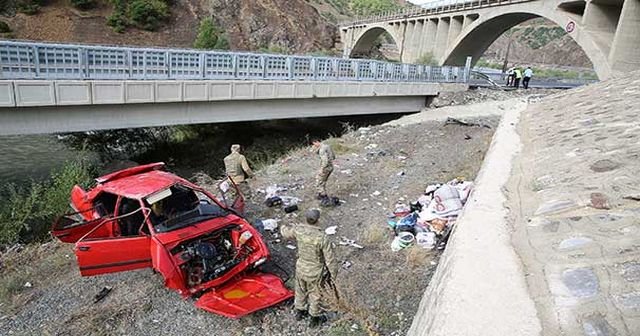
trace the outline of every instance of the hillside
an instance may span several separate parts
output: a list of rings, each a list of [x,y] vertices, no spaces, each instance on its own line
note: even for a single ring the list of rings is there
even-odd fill
[[[540,18],[528,21],[511,29],[509,32],[504,34],[493,43],[485,53],[483,58],[489,62],[493,62],[501,64],[504,60],[505,55],[511,34],[512,42],[509,57],[510,63],[529,64],[553,64],[561,66],[585,68],[593,68],[592,64],[584,52],[573,39],[564,32],[564,29],[545,19]]]
[[[152,31],[142,29],[126,17],[121,32],[108,25],[118,2],[126,8],[123,13],[131,13],[131,3],[143,0],[94,0],[95,7],[87,10],[80,10],[74,7],[71,0],[4,0],[0,6],[0,21],[7,23],[12,31],[3,37],[25,40],[151,46],[192,47],[200,21],[207,17],[212,17],[218,28],[227,36],[231,50],[265,50],[277,52],[327,52],[333,48],[338,37],[336,23],[357,14],[387,9],[405,4],[404,0],[184,0],[180,1],[164,0],[148,0],[148,3],[164,2],[169,4],[167,14]],[[32,15],[27,15],[19,3],[42,3]]]

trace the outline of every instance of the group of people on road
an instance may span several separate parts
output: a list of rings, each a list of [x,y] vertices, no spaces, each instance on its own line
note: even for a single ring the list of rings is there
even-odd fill
[[[523,88],[528,90],[530,81],[533,76],[533,71],[531,67],[527,67],[524,71],[518,67],[514,66],[507,70],[507,81],[506,85],[512,87],[519,88],[522,80]]]
[[[335,244],[329,240],[324,231],[320,226],[320,211],[316,209],[308,209],[305,214],[304,222],[298,224],[293,227],[284,226],[280,229],[282,236],[287,239],[295,239],[297,243],[298,258],[296,263],[295,278],[296,276],[294,306],[296,320],[300,321],[310,316],[310,327],[317,327],[327,320],[320,306],[323,288],[330,287],[336,290],[334,281],[339,267],[334,252]],[[241,146],[234,143],[231,147],[231,153],[224,160],[226,174],[238,187],[243,195],[249,197],[251,192],[246,179],[254,176],[245,156],[241,154]],[[326,188],[327,181],[334,169],[333,164],[335,155],[330,145],[319,141],[313,141],[312,152],[318,155],[320,160],[320,166],[315,179],[315,190],[317,194],[317,199],[322,202],[329,198]]]

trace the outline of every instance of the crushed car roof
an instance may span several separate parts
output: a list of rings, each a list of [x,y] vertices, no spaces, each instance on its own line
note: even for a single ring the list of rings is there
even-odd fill
[[[141,199],[178,183],[190,185],[187,181],[177,176],[170,173],[158,170],[153,170],[129,176],[125,176],[112,180],[108,180],[97,187],[97,189],[129,198],[136,199]]]

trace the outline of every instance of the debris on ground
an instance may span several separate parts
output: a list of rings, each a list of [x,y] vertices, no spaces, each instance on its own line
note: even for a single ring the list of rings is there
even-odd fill
[[[337,229],[338,227],[334,225],[335,226],[330,226],[325,229],[325,234],[328,235],[335,235],[337,233]]]
[[[106,286],[107,287],[103,287],[100,292],[97,293],[94,297],[94,303],[97,303],[101,301],[112,291],[112,287]]]
[[[346,246],[350,246],[356,248],[361,249],[365,248],[363,246],[356,243],[355,240],[349,239],[348,238],[343,236],[342,238],[341,236],[341,242],[340,240],[339,245]]]
[[[394,212],[388,216],[387,223],[394,231],[395,237],[391,243],[391,249],[396,252],[411,246],[415,244],[426,249],[443,248],[449,233],[454,225],[458,215],[462,210],[472,190],[473,183],[460,177],[443,184],[431,184],[426,187],[424,193],[415,201],[411,202],[409,206],[403,203],[396,204]]]
[[[262,220],[262,225],[264,230],[269,231],[275,231],[278,227],[278,220],[274,219],[264,219],[266,220]]]

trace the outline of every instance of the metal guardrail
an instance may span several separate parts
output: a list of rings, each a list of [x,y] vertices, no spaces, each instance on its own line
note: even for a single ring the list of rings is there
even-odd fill
[[[429,15],[441,14],[480,8],[499,6],[525,2],[538,1],[540,0],[439,0],[427,2],[421,5],[395,11],[385,12],[377,15],[358,18],[355,20],[345,21],[340,23],[340,27],[345,27],[385,21],[404,19]]]
[[[394,63],[372,60],[303,56],[207,51],[182,49],[141,48],[39,43],[8,41],[0,41],[0,79],[126,79],[130,80],[187,79],[201,79],[220,80],[225,79],[339,81],[386,81],[409,82],[467,82],[469,69],[462,67],[442,67]]]

